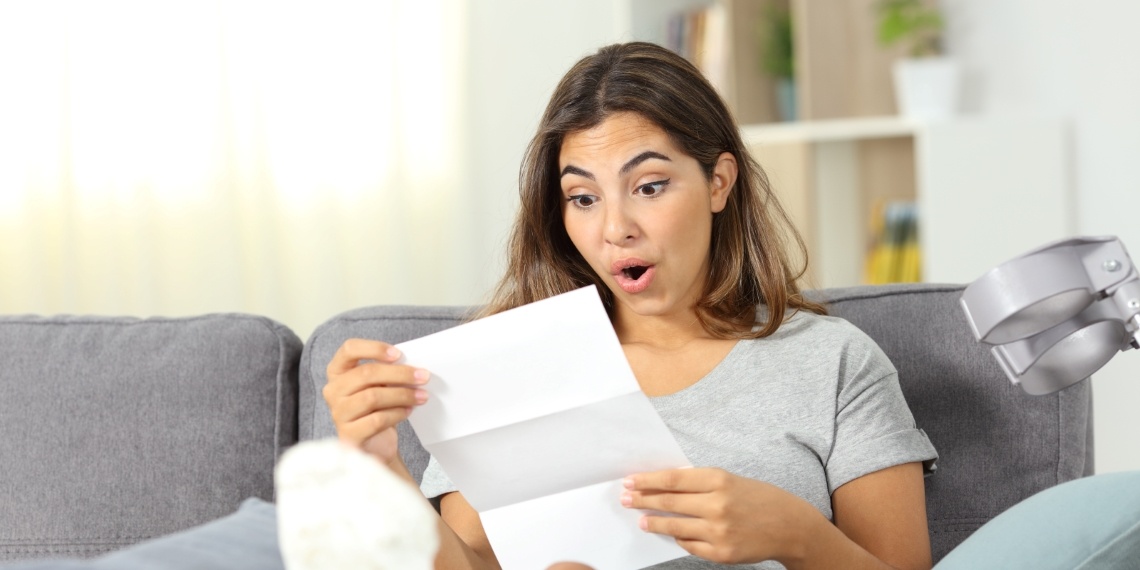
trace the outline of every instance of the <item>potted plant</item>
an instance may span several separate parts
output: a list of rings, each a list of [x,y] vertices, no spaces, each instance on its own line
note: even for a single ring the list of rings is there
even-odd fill
[[[940,119],[952,116],[957,112],[960,72],[956,61],[943,55],[941,40],[944,22],[939,11],[923,0],[880,0],[875,4],[879,16],[878,37],[881,44],[888,47],[901,45],[905,47],[907,56],[896,61],[893,67],[896,97],[900,114],[908,118],[925,119]]]
[[[796,99],[796,88],[794,78],[793,28],[790,11],[787,6],[779,6],[771,4],[761,23],[761,32],[759,36],[762,40],[760,59],[763,70],[775,80],[776,98],[780,121],[793,121],[797,118]]]

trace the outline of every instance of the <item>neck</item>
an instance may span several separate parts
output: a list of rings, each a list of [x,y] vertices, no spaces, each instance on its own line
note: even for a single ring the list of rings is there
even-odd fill
[[[615,310],[614,321],[615,332],[623,345],[635,344],[663,350],[677,349],[696,339],[711,338],[697,319],[696,311],[692,309],[673,314],[645,316],[637,314],[620,304]]]

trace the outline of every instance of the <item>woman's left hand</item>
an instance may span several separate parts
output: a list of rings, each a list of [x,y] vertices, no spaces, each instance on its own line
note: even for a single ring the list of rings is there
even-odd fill
[[[694,555],[722,564],[752,563],[767,560],[795,559],[804,556],[805,536],[810,536],[810,529],[825,519],[819,511],[801,498],[770,484],[737,476],[717,468],[690,468],[638,474],[626,478],[621,502],[625,507],[659,511],[683,516],[645,515],[640,522],[642,530],[674,537],[680,546]]]

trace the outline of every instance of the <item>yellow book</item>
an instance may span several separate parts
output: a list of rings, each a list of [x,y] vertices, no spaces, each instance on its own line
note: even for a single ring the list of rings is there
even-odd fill
[[[919,282],[921,278],[921,273],[919,259],[918,227],[917,212],[914,204],[909,204],[907,211],[905,234],[901,246],[898,282]]]
[[[903,235],[905,227],[905,212],[902,204],[892,203],[887,205],[883,248],[885,248],[883,273],[879,283],[892,283],[898,280],[901,257]]]
[[[913,203],[893,202],[885,205],[877,204],[871,221],[872,227],[871,234],[875,236],[875,240],[868,253],[864,273],[864,282],[871,284],[882,284],[902,282],[916,282],[920,280],[920,274],[916,208]]]
[[[868,284],[878,284],[883,274],[883,264],[885,251],[882,247],[884,237],[885,219],[884,207],[882,201],[877,201],[872,209],[872,213],[869,222],[869,234],[871,238],[867,251],[864,267],[864,282]]]

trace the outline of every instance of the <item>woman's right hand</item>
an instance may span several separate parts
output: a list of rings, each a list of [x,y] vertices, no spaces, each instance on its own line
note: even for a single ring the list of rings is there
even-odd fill
[[[396,424],[407,418],[413,408],[427,401],[427,392],[421,388],[430,379],[430,372],[410,366],[393,364],[402,356],[397,348],[383,342],[360,339],[348,339],[339,348],[326,368],[328,381],[322,393],[331,413],[334,424],[340,439],[358,446],[390,467],[399,460]]]

